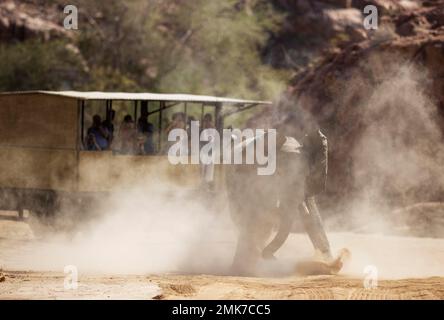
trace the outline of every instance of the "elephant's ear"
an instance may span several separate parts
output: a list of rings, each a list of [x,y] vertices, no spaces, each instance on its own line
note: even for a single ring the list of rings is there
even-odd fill
[[[287,137],[286,135],[285,140],[280,149],[282,152],[291,153],[301,153],[302,144],[297,140],[293,137]]]

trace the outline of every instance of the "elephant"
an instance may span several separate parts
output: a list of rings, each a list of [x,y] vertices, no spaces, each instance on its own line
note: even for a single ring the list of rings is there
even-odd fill
[[[273,253],[279,249],[289,235],[293,221],[299,212],[307,232],[315,248],[323,251],[327,256],[331,257],[329,244],[313,196],[307,196],[307,186],[306,179],[310,169],[310,159],[303,147],[296,139],[284,136],[278,132],[276,142],[276,169],[275,174],[268,176],[261,176],[257,174],[257,164],[250,164],[230,165],[225,171],[225,180],[231,218],[238,229],[238,237],[232,267],[233,274],[242,275],[255,275],[256,267],[260,259],[273,257]],[[278,224],[280,228],[272,242],[267,245],[267,241]],[[267,140],[267,131],[263,136],[254,138]]]

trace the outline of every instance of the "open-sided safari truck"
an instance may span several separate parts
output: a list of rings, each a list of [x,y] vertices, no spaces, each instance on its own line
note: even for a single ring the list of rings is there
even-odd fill
[[[171,182],[187,188],[198,187],[200,182],[199,165],[171,165],[163,149],[168,142],[165,130],[173,114],[180,112],[190,118],[201,121],[206,113],[211,113],[215,126],[220,132],[224,127],[224,120],[230,115],[270,102],[233,99],[207,96],[176,94],[81,92],[66,91],[62,92],[37,91],[33,92],[0,93],[0,210],[17,210],[21,216],[26,209],[37,217],[46,217],[55,215],[61,199],[82,208],[96,197],[120,188],[128,188],[132,184],[142,180],[155,184],[158,180],[167,178]],[[109,118],[114,109],[114,135],[116,135],[125,116],[131,115],[135,126],[141,115],[145,115],[154,128],[152,138],[156,151],[149,155],[123,154],[113,147],[102,151],[88,151],[85,144],[88,128],[92,125],[93,115],[100,115],[102,120]],[[220,170],[215,170],[215,181],[221,177]]]

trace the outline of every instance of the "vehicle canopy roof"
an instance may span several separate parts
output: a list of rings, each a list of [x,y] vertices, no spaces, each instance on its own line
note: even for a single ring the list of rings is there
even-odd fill
[[[22,94],[41,94],[59,96],[83,100],[120,100],[143,101],[157,101],[180,102],[200,103],[215,104],[219,103],[226,104],[242,104],[240,105],[249,104],[264,104],[268,105],[273,104],[269,101],[247,100],[203,95],[181,94],[149,93],[138,93],[116,92],[81,91],[24,91],[20,92],[9,92],[1,93],[1,95]]]

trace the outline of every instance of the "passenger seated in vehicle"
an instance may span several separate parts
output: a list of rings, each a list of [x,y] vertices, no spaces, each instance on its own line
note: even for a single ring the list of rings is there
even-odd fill
[[[212,116],[210,113],[206,113],[203,118],[203,120],[202,129],[206,129],[215,128],[215,127]]]
[[[132,119],[131,115],[126,115],[119,129],[119,133],[117,139],[117,149],[120,153],[125,154],[135,154],[137,149],[136,145],[137,133],[135,128],[133,119]]]
[[[167,135],[171,130],[176,129],[186,129],[186,117],[185,113],[181,112],[178,112],[173,114],[171,123],[167,126],[166,131]]]
[[[138,120],[138,124],[137,129],[139,135],[138,139],[139,149],[142,151],[139,153],[148,155],[155,154],[155,149],[153,141],[154,128],[153,124],[148,121],[148,113],[143,112],[141,116]]]
[[[171,141],[168,141],[168,136],[171,130],[176,129],[182,129],[186,130],[186,114],[182,112],[177,112],[172,115],[172,121],[166,126],[165,133],[163,136],[166,140],[162,148],[162,154],[167,154],[169,149],[175,142]]]
[[[108,143],[108,145],[111,146],[114,136],[114,126],[113,122],[115,118],[115,110],[111,109],[107,112],[107,114],[106,119],[102,122],[102,126],[108,130],[109,134],[108,139],[107,137]]]
[[[100,151],[101,149],[97,143],[95,138],[94,134],[88,134],[86,138],[86,149],[90,151]]]
[[[107,129],[102,125],[101,117],[97,114],[93,116],[93,121],[92,126],[88,129],[86,142],[87,150],[96,151],[107,150],[109,146],[108,138],[109,140],[109,133]]]

